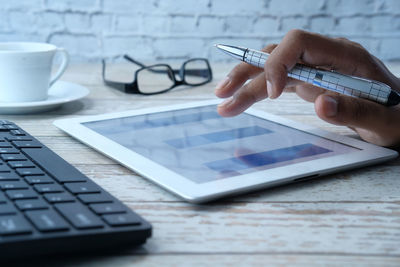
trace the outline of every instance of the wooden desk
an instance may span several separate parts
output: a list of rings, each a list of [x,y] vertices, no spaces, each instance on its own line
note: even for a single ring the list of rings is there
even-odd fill
[[[328,176],[324,178],[230,198],[205,205],[193,205],[185,202],[63,133],[51,124],[55,119],[112,112],[214,98],[214,86],[231,68],[232,64],[213,65],[215,79],[211,84],[195,88],[177,89],[168,93],[150,97],[124,94],[102,86],[99,64],[72,65],[62,79],[88,86],[91,91],[90,95],[83,100],[67,104],[57,110],[48,113],[33,115],[1,116],[14,121],[144,217],[153,224],[153,237],[142,247],[116,255],[82,258],[72,258],[45,263],[60,266],[124,266],[133,265],[154,266],[255,265],[310,265],[314,264],[350,266],[355,265],[400,265],[400,159],[380,165]],[[293,94],[284,94],[280,99],[268,100],[256,104],[257,108],[341,134],[355,136],[348,128],[326,124],[315,116],[313,105],[301,100]],[[394,65],[394,70],[399,73],[399,65]],[[126,75],[121,67],[121,76]]]

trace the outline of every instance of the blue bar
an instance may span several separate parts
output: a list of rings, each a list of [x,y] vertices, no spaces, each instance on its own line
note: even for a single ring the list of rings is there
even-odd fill
[[[221,160],[205,163],[206,166],[211,169],[220,172],[234,171],[238,171],[250,168],[259,167],[276,163],[307,157],[330,152],[332,151],[309,143],[305,144],[289,147],[268,151],[246,155],[242,156],[238,158],[232,158]]]
[[[143,129],[150,128],[163,127],[172,125],[176,125],[194,122],[202,121],[206,120],[211,119],[221,118],[221,116],[215,111],[211,112],[205,112],[189,114],[181,115],[173,115],[169,117],[157,119],[147,120],[145,120],[141,122],[132,123],[132,128],[135,129]]]
[[[321,86],[321,83],[319,81],[313,80],[313,84],[318,85],[316,86]]]
[[[249,137],[261,135],[270,133],[273,131],[257,126],[252,126],[250,127],[246,127],[229,130],[193,136],[189,136],[184,138],[180,138],[167,140],[165,142],[170,145],[176,148],[176,149],[180,149],[198,146],[215,143],[227,141]]]

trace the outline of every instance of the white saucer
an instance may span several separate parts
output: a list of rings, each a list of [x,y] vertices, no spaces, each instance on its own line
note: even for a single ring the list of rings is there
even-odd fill
[[[56,108],[60,106],[65,103],[74,101],[83,98],[89,94],[89,89],[78,84],[62,81],[57,81],[49,90],[49,95],[47,99],[42,101],[26,102],[0,102],[0,114],[20,114],[37,113],[51,110]]]

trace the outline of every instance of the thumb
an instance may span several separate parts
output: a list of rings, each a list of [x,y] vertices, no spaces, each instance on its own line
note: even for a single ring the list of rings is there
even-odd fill
[[[368,100],[342,95],[337,95],[321,94],[315,101],[315,109],[318,116],[322,119],[332,124],[348,126],[356,128],[361,128],[375,132],[383,132],[391,129],[393,125],[390,121],[394,111],[391,110],[387,107],[377,103]]]

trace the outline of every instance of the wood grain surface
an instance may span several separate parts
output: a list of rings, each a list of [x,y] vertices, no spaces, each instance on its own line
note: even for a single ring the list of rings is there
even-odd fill
[[[195,205],[187,203],[99,153],[73,139],[51,124],[55,119],[75,117],[209,99],[214,99],[214,86],[232,68],[232,64],[213,65],[214,79],[212,83],[199,87],[177,89],[165,94],[153,96],[127,95],[103,86],[100,74],[100,63],[72,65],[62,79],[84,85],[90,89],[90,95],[82,100],[66,104],[56,110],[42,114],[1,116],[18,124],[153,224],[153,237],[141,247],[107,255],[41,260],[37,263],[42,266],[242,266],[308,266],[312,265],[335,266],[400,266],[400,159],[382,164],[336,174],[314,180],[228,198],[204,205]],[[287,93],[275,100],[265,100],[256,104],[255,108],[341,134],[358,138],[352,131],[346,128],[328,124],[316,117],[313,104],[301,100],[294,94]],[[122,78],[127,78],[129,65],[118,65],[113,71]],[[391,70],[400,73],[400,64],[392,64]]]

